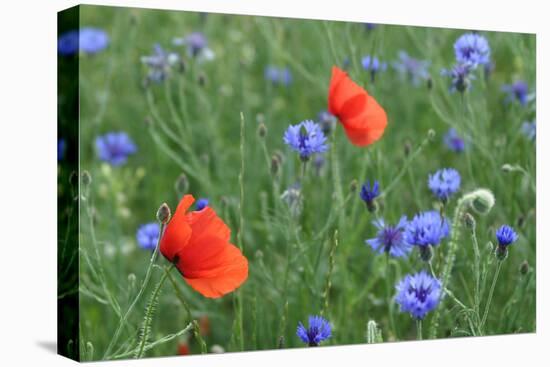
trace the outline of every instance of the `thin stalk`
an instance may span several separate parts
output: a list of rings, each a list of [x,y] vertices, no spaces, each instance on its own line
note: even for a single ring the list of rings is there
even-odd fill
[[[422,332],[422,321],[421,319],[417,319],[416,322],[417,336],[417,340],[421,340],[423,339]]]
[[[393,180],[389,184],[379,197],[382,198],[386,196],[395,186],[399,182],[402,177],[407,171],[410,165],[413,161],[421,152],[424,148],[431,140],[430,136],[426,136],[426,137],[413,152],[409,155],[398,174],[394,176]]]
[[[153,266],[155,263],[158,256],[160,239],[161,239],[164,230],[165,224],[161,223],[159,233],[161,234],[157,240],[157,244],[153,253],[150,259],[149,265],[147,269],[145,277],[143,281],[140,289],[138,293],[120,320],[118,325],[108,346],[104,354],[102,359],[107,359],[118,339],[122,330],[126,323],[128,318],[143,295],[146,289],[149,284],[151,278]]]
[[[207,351],[207,346],[204,340],[201,335],[200,331],[200,327],[197,321],[193,319],[192,315],[191,310],[182,293],[178,286],[178,284],[170,273],[167,273],[168,278],[170,281],[175,291],[176,296],[184,308],[187,314],[188,318],[193,326],[193,331],[195,339],[197,340],[201,348],[201,354],[205,354]]]
[[[471,236],[473,245],[474,253],[474,272],[475,282],[474,305],[474,310],[478,316],[479,315],[480,297],[480,272],[481,256],[480,252],[477,238],[475,228],[472,228]]]
[[[163,285],[167,278],[168,273],[173,269],[174,265],[172,264],[167,268],[165,268],[165,271],[162,276],[154,290],[148,305],[146,308],[144,320],[142,328],[142,332],[141,339],[137,353],[135,354],[135,358],[141,358],[145,351],[145,347],[148,337],[150,325],[152,321],[153,312],[161,290]]]
[[[483,330],[483,328],[487,319],[495,288],[503,261],[499,260],[498,262],[497,260],[497,266],[489,293],[483,317],[480,326],[479,330]]]

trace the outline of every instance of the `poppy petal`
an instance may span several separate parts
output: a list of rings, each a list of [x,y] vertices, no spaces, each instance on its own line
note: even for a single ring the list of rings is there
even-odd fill
[[[185,219],[187,209],[191,206],[194,201],[193,195],[185,195],[180,202],[172,218],[166,227],[166,228],[160,242],[160,252],[170,261],[174,261],[174,257],[181,249],[187,245],[191,237],[192,231],[190,226]]]
[[[332,69],[332,76],[329,88],[329,112],[334,115],[339,117],[343,113],[349,115],[352,113],[344,111],[344,105],[351,99],[358,96],[368,96],[367,92],[348,77],[347,73],[334,66]],[[363,97],[358,97],[362,99]]]
[[[223,220],[219,218],[214,210],[210,207],[206,207],[199,211],[194,211],[187,214],[185,220],[190,226],[192,230],[192,241],[199,241],[201,236],[212,235],[223,239],[227,242],[230,237],[230,230]]]
[[[220,238],[212,236],[205,236],[198,242],[193,242],[186,246],[179,255],[181,259],[177,266],[187,283],[197,291],[206,297],[213,298],[217,298],[235,290],[248,278],[248,261],[237,247],[227,242]]]

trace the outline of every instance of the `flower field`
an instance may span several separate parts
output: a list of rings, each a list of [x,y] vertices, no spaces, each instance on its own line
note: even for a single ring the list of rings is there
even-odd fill
[[[78,265],[78,332],[60,347],[81,360],[120,359],[506,334],[535,332],[536,186],[536,134],[535,35],[344,22],[90,6],[80,6],[79,28],[60,22],[57,59],[61,67],[78,59],[78,89],[61,88],[58,97],[61,112],[78,97],[78,125],[60,112],[58,150],[59,197],[63,202],[78,198],[78,210],[60,212],[60,222],[79,236],[60,239],[59,269]],[[78,162],[79,193],[71,192],[63,183],[76,179],[71,167]],[[70,241],[79,241],[78,257],[72,258],[63,251]]]

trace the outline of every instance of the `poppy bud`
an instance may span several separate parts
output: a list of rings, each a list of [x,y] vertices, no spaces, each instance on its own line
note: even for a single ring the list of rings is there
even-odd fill
[[[265,138],[267,134],[267,129],[266,125],[262,122],[260,122],[258,126],[257,133],[260,138]]]
[[[501,170],[506,173],[507,173],[511,172],[515,170],[513,166],[507,163],[501,166]]]
[[[284,347],[285,341],[284,336],[280,336],[278,342],[278,347],[279,349],[283,349]]]
[[[351,193],[355,193],[357,191],[358,185],[358,181],[355,179],[353,179],[350,184],[350,189]]]
[[[205,74],[204,73],[200,73],[197,80],[198,80],[198,82],[199,86],[204,87],[207,83],[207,79]]]
[[[271,159],[271,173],[273,176],[277,176],[278,175],[281,163],[279,157],[275,154],[274,154]]]
[[[182,173],[177,179],[175,183],[175,189],[178,194],[181,195],[187,192],[189,188],[189,182],[187,177],[185,173]]]
[[[469,213],[465,213],[463,217],[464,225],[473,232],[475,230],[476,224],[475,218]]]
[[[405,157],[408,157],[410,154],[412,150],[412,146],[410,141],[407,139],[404,143],[403,149]]]
[[[87,170],[83,170],[81,174],[81,181],[82,185],[87,186],[91,184],[92,180],[90,173]]]
[[[520,264],[519,271],[521,275],[526,275],[529,271],[529,264],[527,260],[525,260]]]
[[[171,212],[169,206],[165,203],[163,203],[159,208],[156,215],[158,221],[162,223],[162,224],[166,224],[169,220],[171,215]]]
[[[427,135],[429,140],[432,141],[435,139],[436,134],[434,130],[433,129],[429,129]]]

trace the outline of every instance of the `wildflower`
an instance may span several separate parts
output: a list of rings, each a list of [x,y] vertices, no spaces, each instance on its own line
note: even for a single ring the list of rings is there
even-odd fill
[[[178,355],[188,355],[190,354],[190,350],[189,346],[187,342],[183,342],[179,344],[178,345]]]
[[[525,81],[520,80],[511,84],[507,84],[502,86],[502,91],[507,94],[505,101],[506,103],[510,103],[516,100],[523,106],[527,105],[530,99],[528,85]]]
[[[366,244],[370,245],[373,250],[379,253],[387,253],[394,257],[403,257],[409,254],[412,249],[412,245],[405,241],[404,231],[405,231],[408,221],[406,216],[402,216],[397,225],[387,225],[381,218],[372,222],[377,227],[378,232],[376,237],[365,241]]]
[[[460,187],[461,178],[459,173],[454,169],[450,168],[446,168],[436,171],[433,175],[429,175],[428,186],[434,195],[438,198],[444,202],[446,202]]]
[[[487,39],[481,35],[473,33],[466,33],[459,37],[455,42],[454,46],[456,61],[461,64],[467,64],[474,68],[478,65],[487,65],[490,61],[490,48]]]
[[[328,146],[326,142],[326,138],[321,129],[320,125],[310,120],[306,120],[296,125],[290,125],[285,132],[283,140],[291,149],[299,153],[302,161],[307,161],[312,154],[325,152],[327,150]]]
[[[195,200],[192,195],[185,195],[179,204],[160,241],[160,251],[166,259],[174,264],[178,269],[183,278],[191,287],[204,296],[210,298],[218,298],[233,291],[244,283],[248,276],[248,261],[237,247],[230,243],[230,230],[211,207],[207,207],[199,211],[187,212]]]
[[[396,286],[397,293],[394,301],[400,305],[400,311],[409,313],[414,318],[418,320],[423,320],[427,313],[435,309],[441,300],[442,292],[441,284],[440,280],[430,275],[423,270],[413,275],[407,274]]]
[[[450,70],[442,69],[441,75],[451,77],[451,86],[450,88],[451,92],[459,91],[461,93],[465,92],[470,88],[472,80],[475,80],[475,76],[471,74],[472,67],[468,64],[464,64],[458,63]]]
[[[99,28],[89,27],[85,27],[78,30],[71,30],[61,35],[58,39],[58,54],[65,56],[70,56],[76,54],[80,51],[87,54],[94,54],[100,52],[108,46],[109,42],[109,37],[107,33]]]
[[[158,43],[153,46],[153,54],[151,55],[141,57],[141,62],[148,67],[149,70],[147,78],[149,80],[158,83],[164,81],[168,76],[172,67],[181,61],[179,55],[173,52],[168,52],[163,49]]]
[[[184,37],[177,37],[172,40],[173,45],[177,46],[181,46],[183,45],[187,47],[187,53],[189,57],[194,58],[201,62],[204,61],[209,61],[214,59],[215,55],[213,51],[208,47],[208,41],[206,37],[203,33],[199,32],[193,32]]]
[[[380,192],[379,191],[379,185],[378,181],[374,180],[372,184],[367,180],[361,187],[361,190],[359,194],[361,199],[365,202],[369,211],[374,212],[375,208],[374,199],[379,196]]]
[[[378,25],[374,23],[363,23],[363,24],[365,28],[365,30],[370,31],[374,30]]]
[[[326,340],[331,337],[331,326],[327,320],[320,316],[309,316],[308,323],[308,329],[300,322],[299,323],[296,334],[302,341],[310,346],[318,346],[322,341]]]
[[[291,215],[295,218],[299,217],[302,211],[303,207],[303,197],[301,191],[300,184],[295,184],[284,191],[282,195],[281,194],[281,199],[288,205]]]
[[[66,143],[65,139],[61,138],[59,140],[58,138],[57,151],[57,160],[59,161],[63,160],[65,154],[66,148]]]
[[[496,230],[496,236],[498,243],[495,253],[495,255],[499,261],[505,260],[508,254],[508,246],[514,243],[518,238],[517,234],[512,227],[507,225],[503,225]]]
[[[156,248],[160,234],[160,228],[159,224],[155,222],[151,222],[140,226],[137,231],[136,236],[137,242],[139,246],[143,249],[152,251]]]
[[[424,81],[428,79],[429,75],[428,71],[429,61],[419,60],[409,56],[405,51],[400,51],[398,55],[399,61],[394,62],[393,65],[394,69],[399,72],[402,76],[407,78],[411,81],[414,86],[418,86]]]
[[[371,77],[371,82],[375,82],[375,77],[378,72],[385,71],[387,68],[387,64],[384,62],[380,62],[378,58],[368,55],[364,57],[361,59],[362,68],[369,72]]]
[[[95,143],[98,156],[100,160],[105,161],[114,166],[119,166],[126,163],[128,156],[137,152],[137,147],[128,135],[124,132],[111,132],[101,136],[97,137]]]
[[[462,137],[459,136],[455,128],[450,128],[444,136],[443,140],[447,147],[452,151],[458,153],[460,153],[464,151],[466,146],[465,141]]]
[[[508,246],[515,242],[517,240],[518,236],[512,227],[511,227],[507,225],[502,225],[501,227],[496,230],[496,237],[498,241],[499,246]]]
[[[209,200],[206,198],[199,198],[196,203],[196,210],[201,210],[205,208],[209,203]]]
[[[331,133],[335,126],[337,121],[336,117],[327,111],[322,111],[318,114],[318,118],[317,120],[320,125],[322,130],[325,135],[329,135]]]
[[[534,141],[536,138],[536,120],[531,121],[533,122],[523,122],[521,129],[522,133],[530,140]]]
[[[442,216],[438,211],[433,210],[431,211],[427,211],[416,214],[408,224],[405,233],[405,240],[410,244],[422,247],[430,245],[432,246],[436,246],[440,244],[441,240],[449,236],[450,230],[450,226],[448,220]]]
[[[281,85],[288,86],[292,83],[293,79],[291,71],[287,68],[280,68],[273,66],[267,66],[264,72],[265,79],[269,81],[274,85]]]
[[[334,65],[332,71],[332,75],[328,92],[328,111],[333,115],[337,117],[342,124],[347,136],[351,143],[357,146],[366,146],[375,142],[381,138],[387,124],[387,117],[384,110],[370,94],[350,79],[346,73]]]

